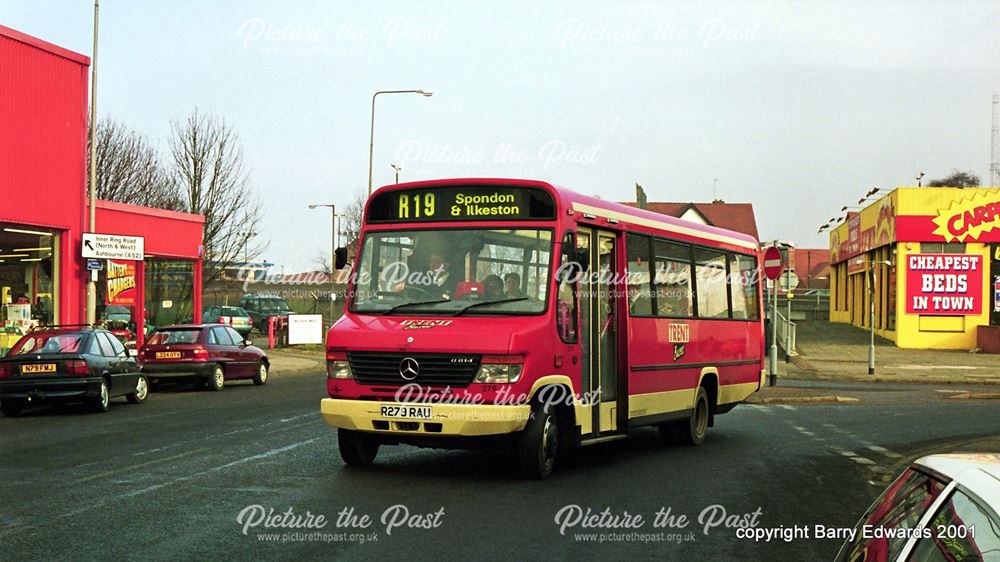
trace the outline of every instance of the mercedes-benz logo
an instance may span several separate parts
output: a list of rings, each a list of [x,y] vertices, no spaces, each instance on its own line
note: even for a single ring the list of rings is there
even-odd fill
[[[400,362],[399,369],[400,376],[404,379],[410,381],[414,380],[419,375],[419,364],[415,358],[407,357]]]

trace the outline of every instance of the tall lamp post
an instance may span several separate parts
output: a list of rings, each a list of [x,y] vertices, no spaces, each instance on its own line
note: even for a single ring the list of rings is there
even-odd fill
[[[399,175],[402,167],[395,164],[390,164],[390,166],[394,169],[395,173],[395,183],[398,184],[399,182]]]
[[[99,0],[94,0],[93,49],[91,61],[91,95],[89,131],[90,135],[89,160],[89,209],[88,231],[96,234],[95,208],[96,200],[96,142],[97,96],[96,92],[97,76],[97,61],[99,10]],[[93,325],[96,321],[96,291],[97,271],[90,271],[86,287],[86,295],[85,312],[87,324]]]
[[[375,92],[372,97],[371,121],[370,136],[369,159],[368,184],[368,194],[370,197],[372,190],[373,151],[374,135],[375,113],[375,103],[378,95],[383,94],[395,94],[414,93],[429,97],[433,95],[433,91],[418,89],[414,90],[384,90]]]
[[[331,209],[332,228],[330,274],[331,291],[330,300],[330,324],[333,324],[335,312],[335,302],[334,298],[335,294],[335,256],[337,245],[337,217],[335,204],[309,204],[308,206],[311,210],[320,207],[327,207]]]

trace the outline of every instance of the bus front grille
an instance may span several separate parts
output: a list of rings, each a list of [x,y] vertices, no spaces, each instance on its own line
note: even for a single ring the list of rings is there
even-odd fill
[[[348,358],[353,375],[359,383],[369,385],[385,385],[395,387],[411,384],[418,384],[425,387],[440,387],[449,386],[453,388],[465,387],[472,382],[479,368],[481,356],[472,355],[415,353],[348,352]]]

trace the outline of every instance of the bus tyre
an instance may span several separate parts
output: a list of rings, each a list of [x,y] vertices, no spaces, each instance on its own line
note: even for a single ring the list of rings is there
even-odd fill
[[[519,465],[523,475],[529,478],[537,480],[545,479],[552,473],[559,446],[557,417],[550,407],[547,413],[540,403],[535,403],[532,407],[531,416],[525,428],[518,437],[517,445]]]
[[[358,431],[350,430],[338,428],[338,445],[341,456],[344,462],[349,466],[356,466],[360,467],[370,465],[376,457],[379,447],[379,443],[376,438]]]
[[[706,437],[710,416],[710,407],[707,394],[704,387],[699,387],[697,391],[694,410],[690,418],[685,421],[676,423],[673,427],[674,439],[675,443],[691,446],[697,446],[702,444]]]

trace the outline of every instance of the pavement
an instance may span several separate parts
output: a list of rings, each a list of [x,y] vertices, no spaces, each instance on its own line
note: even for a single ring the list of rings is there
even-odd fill
[[[791,363],[778,362],[779,378],[867,382],[878,383],[967,384],[1000,384],[1000,355],[996,355],[959,350],[919,350],[898,348],[890,341],[875,337],[875,375],[868,375],[868,355],[870,336],[868,331],[850,325],[821,321],[798,321],[796,334],[798,355],[791,356]]]

